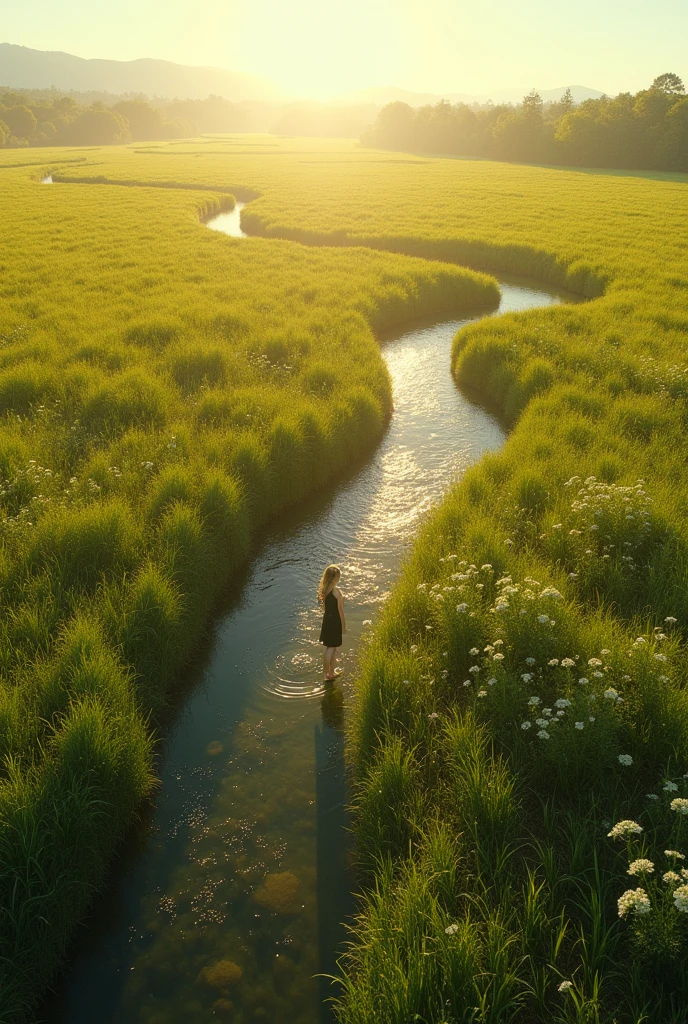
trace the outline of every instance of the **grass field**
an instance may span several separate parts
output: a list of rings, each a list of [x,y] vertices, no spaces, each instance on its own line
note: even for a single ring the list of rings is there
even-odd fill
[[[40,184],[42,167],[27,150],[4,155],[0,167],[2,222],[0,296],[0,748],[0,1020],[23,1020],[53,972],[107,867],[115,845],[153,784],[154,737],[169,686],[199,643],[213,606],[262,525],[362,455],[380,436],[391,409],[389,379],[373,333],[424,313],[495,303],[497,284],[482,274],[368,250],[311,249],[286,241],[237,241],[207,230],[199,219],[235,203],[228,191],[173,189]],[[123,150],[119,157],[136,169],[136,155]],[[75,160],[79,155],[56,152],[55,160]],[[99,151],[87,151],[87,160],[103,159]]]
[[[225,576],[204,567],[237,564],[260,520],[321,481],[378,434],[390,405],[388,383],[370,330],[422,312],[485,299],[490,283],[409,255],[528,275],[569,288],[595,301],[482,321],[456,337],[453,369],[458,381],[480,390],[514,427],[505,448],[470,472],[425,527],[364,658],[351,739],[364,900],[345,964],[346,983],[338,1011],[341,1022],[560,1021],[677,1024],[686,1020],[685,956],[688,949],[687,827],[688,711],[684,638],[688,617],[688,359],[688,177],[576,171],[370,153],[350,144],[238,139],[73,153],[23,153],[0,156],[4,225],[0,455],[5,479],[3,720],[10,759],[0,798],[2,809],[3,957],[12,957],[17,1017],[30,985],[47,978],[118,836],[150,782],[150,735],[143,721],[195,641]],[[242,214],[249,230],[272,238],[237,242],[204,234],[197,217],[233,196],[256,199]],[[87,829],[98,837],[77,863],[65,859]],[[50,189],[34,182],[44,168],[64,183]],[[47,950],[43,973],[36,972],[35,950]],[[280,238],[343,248],[302,248]],[[60,924],[48,935],[44,913]]]

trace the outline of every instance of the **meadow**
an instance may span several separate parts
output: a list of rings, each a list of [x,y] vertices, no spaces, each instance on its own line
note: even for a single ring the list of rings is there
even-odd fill
[[[65,954],[69,940],[103,879],[118,841],[155,785],[155,742],[172,684],[203,639],[212,611],[263,525],[363,455],[381,435],[392,409],[389,379],[373,332],[425,313],[495,303],[498,293],[492,279],[469,271],[372,251],[315,250],[289,242],[233,240],[204,228],[201,220],[235,203],[227,188],[173,189],[41,184],[44,153],[5,154],[0,168],[2,219],[0,295],[0,574],[2,578],[0,641],[0,1018],[4,1024],[26,1019]],[[57,165],[72,167],[101,153],[55,151]]]
[[[46,981],[122,830],[151,782],[149,715],[197,639],[228,568],[246,556],[252,532],[285,501],[295,501],[378,437],[390,408],[389,387],[371,330],[426,312],[489,300],[495,285],[452,264],[490,273],[515,272],[568,288],[593,301],[482,321],[457,335],[452,368],[458,383],[482,394],[513,428],[506,446],[471,470],[428,521],[365,651],[350,737],[362,895],[336,1011],[341,1022],[560,1021],[677,1024],[686,1020],[688,747],[685,642],[688,608],[687,443],[688,177],[600,172],[377,154],[351,144],[229,139],[79,153],[41,151],[33,168],[9,167],[31,151],[0,156],[8,256],[3,256],[2,455],[5,480],[3,717],[10,756],[0,796],[2,829],[3,955],[13,959],[17,1009],[35,980]],[[197,220],[233,197],[255,200],[241,214],[250,242],[208,237]],[[40,947],[50,952],[40,975],[34,957]],[[62,185],[36,185],[43,169]]]

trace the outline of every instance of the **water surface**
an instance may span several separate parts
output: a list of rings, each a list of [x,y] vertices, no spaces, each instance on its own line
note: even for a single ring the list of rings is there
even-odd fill
[[[328,985],[314,976],[334,969],[335,952],[343,940],[340,922],[350,909],[352,879],[348,871],[342,726],[357,649],[397,575],[421,519],[469,465],[505,440],[497,421],[457,391],[449,372],[452,337],[466,319],[415,326],[382,348],[394,383],[394,412],[389,429],[368,463],[329,491],[299,508],[268,534],[226,613],[217,622],[213,643],[190,684],[165,739],[160,773],[162,782],[155,805],[127,847],[106,897],[100,901],[83,933],[71,969],[50,1005],[49,1020],[76,1024],[194,1024],[218,1019],[244,1024],[315,1024],[327,1015],[322,1006]],[[341,564],[348,627],[337,684],[323,687],[316,588],[323,566],[332,560]],[[503,283],[500,313],[558,302],[555,293]],[[222,222],[240,232],[238,206]]]
[[[240,214],[246,203],[242,202],[236,201],[234,208],[230,211],[222,213],[205,222],[207,227],[233,237],[248,238],[249,236],[242,230],[240,222]]]

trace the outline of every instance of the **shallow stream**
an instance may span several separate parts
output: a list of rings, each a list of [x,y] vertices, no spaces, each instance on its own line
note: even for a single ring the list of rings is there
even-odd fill
[[[340,923],[351,910],[351,898],[342,730],[358,650],[394,580],[423,515],[484,451],[501,447],[505,435],[495,419],[456,390],[449,371],[452,337],[468,319],[414,326],[384,343],[383,351],[394,385],[394,413],[386,434],[367,464],[281,520],[266,536],[225,612],[220,616],[203,662],[194,668],[164,741],[156,803],[125,848],[105,897],[99,901],[80,938],[70,970],[47,1005],[44,1016],[55,1024],[194,1024],[222,1019],[240,1024],[314,1024],[328,1018],[329,983],[316,975],[332,972],[345,935]],[[322,569],[330,560],[340,563],[348,626],[337,683],[323,688],[316,586]],[[555,292],[504,282],[499,313],[559,302]],[[238,236],[240,206],[208,226]]]

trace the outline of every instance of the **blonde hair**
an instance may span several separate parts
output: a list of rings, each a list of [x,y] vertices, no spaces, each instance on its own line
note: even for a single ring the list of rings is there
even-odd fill
[[[337,580],[341,575],[341,571],[337,565],[331,564],[325,570],[322,575],[318,589],[318,599],[320,604],[324,604],[325,598],[335,584]]]

